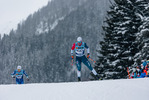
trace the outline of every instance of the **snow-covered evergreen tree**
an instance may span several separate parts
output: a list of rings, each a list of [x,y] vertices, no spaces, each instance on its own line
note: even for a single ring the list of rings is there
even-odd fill
[[[147,59],[148,61],[149,57],[149,11],[148,13],[149,9],[149,3],[146,2],[147,1],[141,0],[144,1],[144,3],[139,5],[141,6],[140,7],[144,8],[141,10],[142,14],[139,14],[140,19],[141,17],[142,24],[139,28],[139,30],[137,34],[136,43],[137,41],[138,46],[137,46],[140,51],[137,53],[136,54],[134,57],[134,66],[136,66],[140,65],[142,60],[146,60]]]
[[[105,22],[106,22],[107,25],[103,26],[105,36],[104,41],[100,42],[101,46],[101,50],[99,50],[100,55],[96,67],[95,67],[99,74],[100,74],[105,78],[126,78],[127,74],[126,69],[126,67],[131,66],[132,66],[134,62],[133,59],[134,55],[139,51],[137,47],[136,48],[137,43],[135,42],[136,38],[136,34],[138,33],[138,28],[139,30],[140,25],[142,25],[142,21],[140,15],[142,15],[142,10],[144,7],[142,6],[140,6],[146,2],[143,0],[113,0],[115,1],[114,5],[113,3],[109,12],[108,10],[108,16]]]

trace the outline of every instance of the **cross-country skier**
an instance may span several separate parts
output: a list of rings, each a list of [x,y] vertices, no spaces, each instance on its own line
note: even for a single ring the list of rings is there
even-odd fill
[[[72,48],[71,49],[71,57],[72,61],[74,58],[73,53],[75,50],[76,56],[76,61],[77,71],[78,81],[81,81],[81,63],[83,62],[92,72],[95,76],[96,80],[100,79],[99,78],[99,76],[98,76],[96,71],[94,70],[96,69],[93,69],[89,61],[87,60],[89,59],[86,59],[90,57],[90,53],[89,48],[86,43],[82,42],[82,38],[80,37],[78,37],[77,40],[77,42],[73,44]],[[85,47],[87,49],[87,58],[86,57],[84,53],[85,53]]]
[[[17,69],[11,74],[12,78],[14,78],[15,79],[16,77],[16,84],[24,84],[23,75],[23,73],[26,77],[28,82],[29,80],[29,78],[25,71],[22,69],[21,70],[21,66],[17,66]]]

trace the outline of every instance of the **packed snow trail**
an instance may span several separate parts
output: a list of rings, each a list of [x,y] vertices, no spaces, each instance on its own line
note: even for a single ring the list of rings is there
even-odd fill
[[[149,100],[149,78],[146,78],[142,79],[136,79],[112,80],[100,81],[82,82],[62,83],[53,83],[33,84],[15,85],[0,85],[0,100],[17,100],[15,99],[24,100]]]

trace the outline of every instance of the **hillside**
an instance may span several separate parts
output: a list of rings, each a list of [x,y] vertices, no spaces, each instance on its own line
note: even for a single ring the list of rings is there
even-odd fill
[[[38,84],[33,84],[15,85],[0,85],[0,100],[13,100],[17,99],[26,100],[147,100],[149,99],[148,95],[149,91],[148,86],[149,88],[149,78],[145,78],[143,79],[134,79],[114,80],[96,81],[86,82],[82,82],[62,83],[54,83],[48,84],[50,83],[44,84],[46,83]]]
[[[28,74],[31,79],[30,83],[60,82],[64,82],[77,81],[77,75],[76,77],[75,67],[70,66],[71,60],[70,50],[73,43],[76,42],[76,37],[81,36],[84,42],[86,42],[90,49],[90,55],[95,61],[97,57],[96,50],[100,40],[102,40],[102,31],[103,20],[105,19],[106,13],[109,7],[109,0],[53,0],[46,5],[48,6],[43,7],[33,14],[29,15],[27,19],[21,23],[19,23],[17,29],[11,31],[9,35],[5,35],[0,41],[0,75],[1,81],[0,79],[0,84],[6,84],[13,83],[12,79],[11,79],[10,75],[16,68],[16,66],[21,65],[22,67]],[[83,66],[82,69],[82,80],[89,80],[89,70]],[[7,73],[7,75],[4,74]]]

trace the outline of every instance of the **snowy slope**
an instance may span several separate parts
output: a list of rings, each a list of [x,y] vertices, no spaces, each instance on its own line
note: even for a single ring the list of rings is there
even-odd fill
[[[56,83],[34,84],[16,85],[0,85],[0,100],[13,100],[17,99],[22,100],[149,100],[149,78],[146,78],[142,79],[133,79],[117,80],[99,81],[85,82],[65,83]]]

